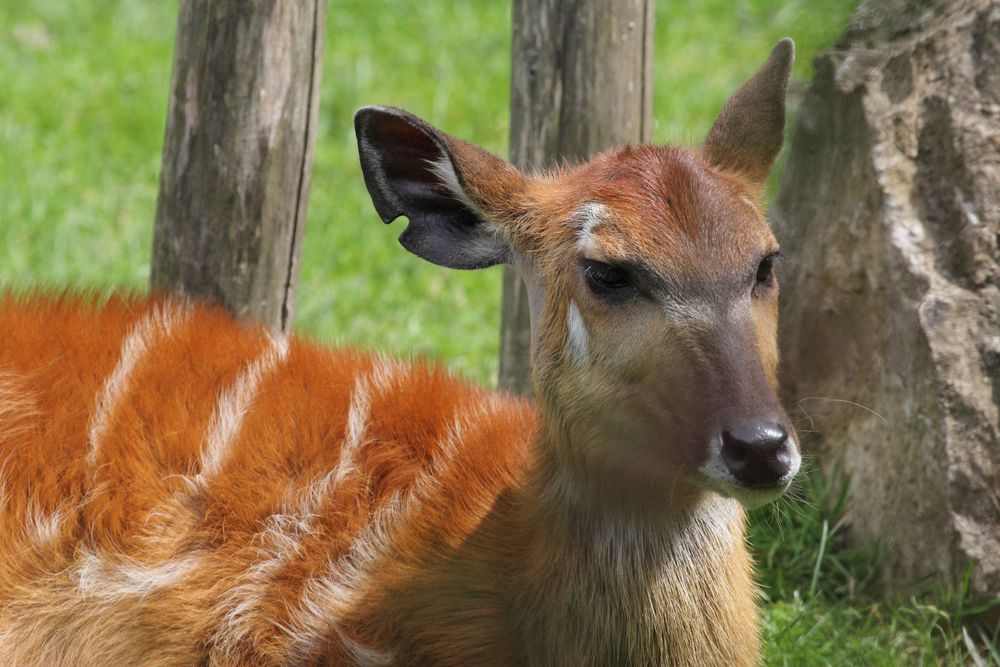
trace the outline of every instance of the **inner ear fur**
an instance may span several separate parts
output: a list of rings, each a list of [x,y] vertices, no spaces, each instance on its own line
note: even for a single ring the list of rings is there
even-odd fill
[[[451,268],[474,269],[509,261],[510,247],[499,221],[504,217],[503,204],[515,197],[521,178],[516,169],[483,149],[450,137],[414,115],[393,107],[364,107],[356,113],[355,123],[362,173],[374,205],[383,222],[388,223],[403,215],[410,220],[399,241],[406,249],[433,263]]]
[[[758,186],[764,183],[782,146],[785,121],[785,102],[788,83],[795,54],[794,42],[789,38],[784,38],[776,45],[765,64],[728,100],[709,132],[703,147],[703,153],[709,163],[719,168],[739,173]]]

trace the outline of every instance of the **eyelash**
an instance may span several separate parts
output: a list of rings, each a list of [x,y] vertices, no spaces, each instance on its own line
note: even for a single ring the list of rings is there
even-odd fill
[[[599,296],[611,298],[629,296],[635,293],[636,289],[627,271],[617,266],[591,260],[582,260],[581,264],[586,281],[590,290]]]

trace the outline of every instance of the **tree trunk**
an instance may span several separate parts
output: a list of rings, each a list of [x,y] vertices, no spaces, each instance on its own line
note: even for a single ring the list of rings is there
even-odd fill
[[[326,0],[283,2],[279,0],[181,0],[153,245],[151,286],[215,300],[240,317],[256,319],[278,329],[289,329],[293,321],[300,246],[305,224],[318,105]]]
[[[817,74],[800,112],[780,192],[772,213],[790,265],[783,279],[783,339],[785,387],[800,406],[806,427],[828,466],[837,461],[851,477],[853,532],[860,540],[880,540],[888,547],[886,580],[891,590],[904,593],[919,586],[957,584],[971,563],[973,595],[984,599],[1000,594],[1000,157],[1000,0],[869,0],[860,7],[838,47],[817,59]]]
[[[629,143],[649,142],[652,128],[652,69],[654,0],[513,0],[513,22],[510,159],[522,170],[535,171],[561,163],[584,160],[599,151]],[[530,339],[526,293],[514,269],[504,268],[499,385],[502,389],[522,393],[528,392]]]

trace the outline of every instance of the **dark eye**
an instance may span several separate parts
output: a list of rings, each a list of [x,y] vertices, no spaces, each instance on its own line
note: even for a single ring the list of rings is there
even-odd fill
[[[634,286],[627,272],[623,269],[612,265],[590,260],[583,260],[582,265],[584,274],[589,287],[598,295],[607,296],[618,295],[634,291]]]
[[[756,274],[756,287],[765,287],[770,286],[773,282],[773,269],[775,261],[781,258],[778,253],[773,253],[762,259],[759,263]]]
[[[757,269],[756,280],[758,284],[765,284],[769,283],[773,274],[773,260],[769,257],[761,261]]]

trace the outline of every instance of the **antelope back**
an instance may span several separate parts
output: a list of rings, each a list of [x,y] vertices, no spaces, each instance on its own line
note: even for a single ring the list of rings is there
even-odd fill
[[[429,366],[400,364],[357,352],[332,351],[236,324],[223,312],[172,300],[115,298],[100,307],[82,297],[6,296],[0,302],[0,655],[6,664],[195,664],[208,654],[215,663],[304,663],[319,657],[366,664],[390,659],[369,646],[393,644],[370,619],[391,620],[388,597],[441,548],[464,542],[519,470],[534,429],[534,415],[524,404],[475,389]]]

